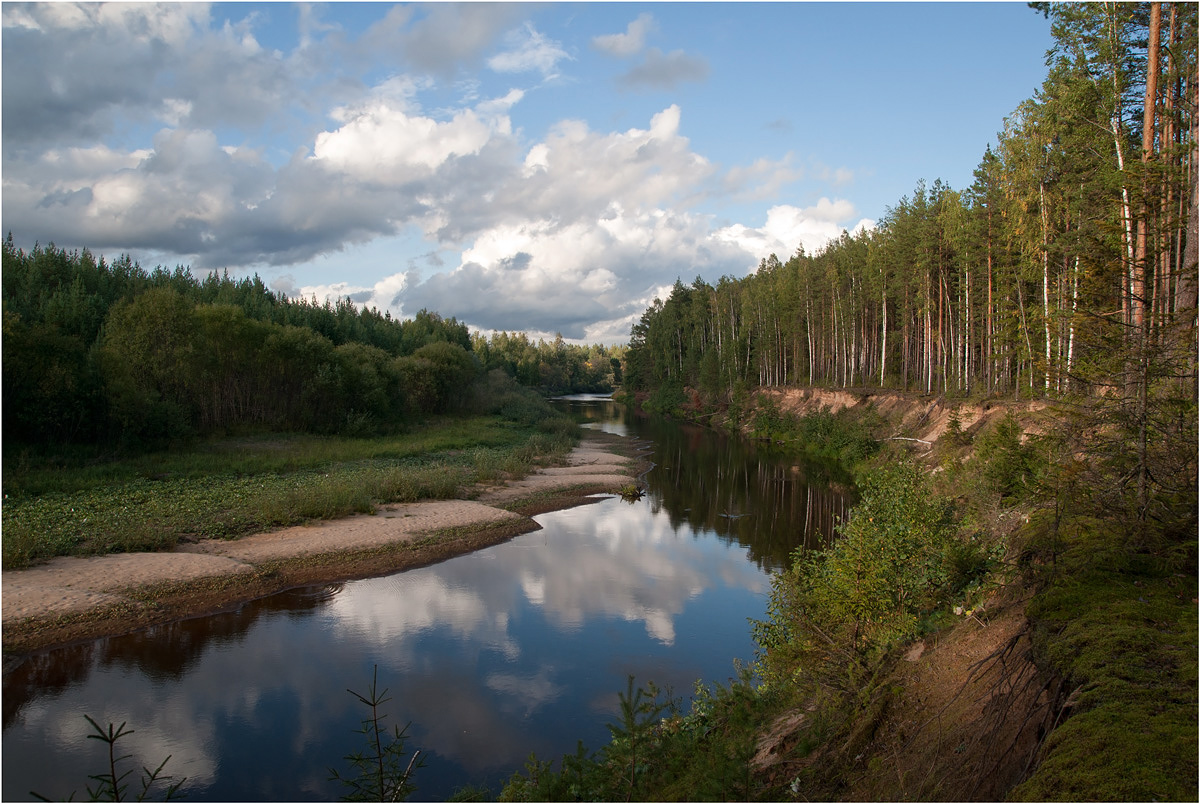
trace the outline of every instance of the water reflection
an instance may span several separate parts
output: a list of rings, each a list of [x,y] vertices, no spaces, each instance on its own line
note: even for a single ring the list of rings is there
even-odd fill
[[[832,539],[836,525],[846,516],[854,499],[849,476],[835,465],[789,456],[768,444],[754,442],[695,425],[672,422],[627,408],[604,397],[582,395],[560,399],[558,403],[587,423],[604,431],[644,440],[656,468],[646,478],[653,503],[668,512],[673,524],[697,531],[710,530],[722,538],[746,546],[752,559],[767,571],[788,566],[791,552],[800,544],[814,548]]]
[[[770,580],[763,567],[783,560],[805,532],[804,518],[826,521],[836,507],[816,505],[811,476],[762,452],[735,455],[745,466],[718,466],[720,447],[686,429],[655,437],[651,493],[633,505],[614,497],[537,517],[543,528],[487,550],[397,575],[290,592],[247,604],[237,610],[33,657],[4,676],[3,799],[21,800],[32,790],[53,798],[84,792],[87,776],[103,767],[102,745],[87,738],[86,713],[102,724],[127,722],[136,732],[122,746],[137,766],[153,767],[170,753],[169,772],[189,778],[184,791],[190,800],[330,800],[345,792],[328,780],[329,768],[358,747],[356,733],[364,713],[345,688],[364,690],[377,664],[381,685],[390,688],[389,724],[410,724],[411,745],[422,749],[428,764],[418,772],[416,800],[443,800],[465,783],[498,786],[534,752],[546,760],[573,751],[579,738],[595,748],[604,742],[628,674],[687,693],[697,678],[722,681],[733,674],[732,659],[753,656],[746,618],[762,616]],[[616,418],[609,423],[644,437],[646,423]],[[688,466],[696,455],[706,468]]]

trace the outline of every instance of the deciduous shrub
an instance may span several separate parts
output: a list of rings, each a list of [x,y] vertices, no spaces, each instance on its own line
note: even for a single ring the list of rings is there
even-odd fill
[[[886,467],[867,475],[861,484],[861,501],[838,531],[840,537],[822,551],[798,551],[791,569],[774,577],[767,620],[754,623],[754,635],[760,646],[759,671],[768,685],[798,681],[800,676],[820,677],[831,667],[857,663],[875,651],[914,633],[924,612],[937,606],[948,593],[954,566],[948,559],[954,540],[954,527],[947,504],[931,491],[928,479],[916,465],[905,463]]]

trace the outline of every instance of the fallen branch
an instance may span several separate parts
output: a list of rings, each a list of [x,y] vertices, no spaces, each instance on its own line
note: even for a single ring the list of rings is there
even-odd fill
[[[890,437],[882,440],[897,440],[917,442],[931,446],[933,442],[915,438],[897,437]]]

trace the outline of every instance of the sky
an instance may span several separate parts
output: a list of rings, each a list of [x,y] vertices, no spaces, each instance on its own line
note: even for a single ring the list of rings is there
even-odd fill
[[[127,253],[144,267],[188,265],[198,277],[216,269],[237,277],[259,275],[271,289],[293,298],[344,298],[406,319],[426,308],[483,332],[516,331],[580,343],[621,343],[654,297],[666,298],[674,281],[745,276],[772,252],[785,261],[801,247],[812,253],[843,232],[871,227],[923,180],[965,189],[986,148],[1020,102],[1033,96],[1045,76],[1050,24],[1023,2],[858,3],[236,3],[96,4],[3,2],[0,139],[3,228],[20,248],[49,243],[113,258]]]

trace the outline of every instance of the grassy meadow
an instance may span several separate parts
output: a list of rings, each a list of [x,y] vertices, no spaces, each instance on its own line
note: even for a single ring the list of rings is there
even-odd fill
[[[473,485],[522,474],[569,451],[578,439],[575,424],[563,416],[499,415],[435,417],[413,431],[372,438],[287,434],[269,434],[213,439],[184,447],[109,460],[58,456],[6,455],[3,478],[3,568],[18,569],[55,556],[169,549],[181,541],[205,538],[231,538],[306,521],[373,512],[379,504],[468,496]]]

